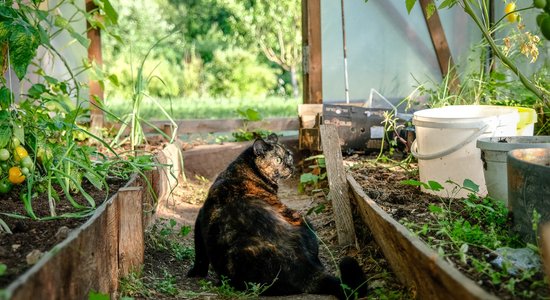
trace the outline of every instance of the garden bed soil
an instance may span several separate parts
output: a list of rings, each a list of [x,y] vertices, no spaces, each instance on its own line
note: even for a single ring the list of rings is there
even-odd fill
[[[371,199],[394,219],[399,222],[406,220],[420,226],[426,223],[427,219],[432,218],[432,214],[429,210],[430,204],[442,204],[442,199],[437,196],[422,192],[419,187],[402,184],[402,181],[410,179],[418,180],[417,165],[410,164],[398,166],[394,164],[374,163],[374,158],[355,155],[345,158],[344,163],[347,167],[349,173],[363,189],[366,195]],[[489,276],[476,272],[470,263],[464,264],[455,255],[445,258],[448,262],[487,291],[503,299],[522,299],[517,295],[511,295],[503,286],[494,284]],[[534,289],[530,285],[531,281],[516,283],[515,290],[520,291],[533,291],[536,298],[546,298],[550,295],[548,285],[539,286]],[[481,257],[494,258],[494,255],[477,247],[469,247],[468,254],[474,257]],[[464,211],[464,205],[462,201],[452,201],[451,210],[459,212]],[[535,280],[542,280],[543,273],[535,276]],[[444,247],[445,253],[451,253],[451,250]]]
[[[0,215],[0,219],[6,222],[13,234],[9,234],[0,230],[0,263],[5,264],[7,268],[5,274],[0,277],[0,289],[4,288],[20,275],[32,266],[40,257],[54,246],[66,238],[70,231],[84,223],[91,215],[80,218],[62,218],[50,220],[36,220],[29,218],[24,210],[22,202],[19,197],[20,188],[16,187],[9,194],[5,194],[0,201],[1,212],[23,216],[23,218],[17,218],[4,215]],[[97,189],[87,182],[83,182],[83,188],[97,201],[96,206],[98,206],[127,182],[120,180],[110,180],[109,185],[110,196],[106,191]],[[51,214],[46,194],[39,194],[33,201],[33,210],[37,217],[46,218]],[[74,207],[66,200],[62,200],[56,203],[56,211],[58,215],[74,212]],[[88,202],[80,194],[74,195],[75,200],[83,205]]]

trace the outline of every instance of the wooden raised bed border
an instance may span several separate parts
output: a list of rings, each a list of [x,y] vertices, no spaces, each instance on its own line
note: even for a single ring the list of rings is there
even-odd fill
[[[144,231],[154,214],[152,197],[147,186],[151,186],[161,206],[167,199],[181,172],[182,158],[180,148],[171,143],[154,158],[159,162],[166,165],[145,174],[146,180],[135,176],[113,196],[98,207],[90,219],[70,233],[67,238],[50,250],[32,267],[10,284],[0,295],[0,299],[24,300],[29,299],[87,299],[91,291],[110,295],[112,299],[116,299],[118,287],[118,278],[129,273],[132,269],[143,265],[144,247]]]
[[[366,195],[361,187],[349,173],[347,179],[353,200],[355,201],[363,221],[369,228],[393,270],[403,284],[409,286],[418,299],[455,299],[459,300],[470,299],[498,299],[497,297],[487,292],[452,266],[407,229],[384,211],[370,198]]]

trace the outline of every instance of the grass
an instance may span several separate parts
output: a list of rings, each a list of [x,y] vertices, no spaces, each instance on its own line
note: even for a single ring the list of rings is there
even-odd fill
[[[236,110],[251,108],[257,111],[261,112],[263,118],[276,117],[291,117],[297,115],[297,108],[303,99],[299,98],[268,97],[268,98],[226,99],[204,98],[184,98],[162,99],[156,99],[160,105],[170,114],[173,119],[209,119],[242,118]],[[131,112],[131,99],[112,98],[105,100],[105,106],[109,111],[118,116],[125,115]],[[142,102],[141,118],[148,120],[160,120],[166,118],[164,114],[152,99],[146,98]]]

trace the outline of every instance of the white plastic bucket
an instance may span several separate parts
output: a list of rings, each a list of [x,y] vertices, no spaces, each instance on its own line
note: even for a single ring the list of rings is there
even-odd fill
[[[470,105],[461,105],[459,106],[449,106],[418,111],[413,114],[413,122],[415,126],[416,138],[411,148],[411,152],[418,160],[419,173],[420,181],[425,182],[432,180],[442,184],[444,189],[440,191],[424,190],[424,191],[444,197],[462,198],[467,196],[468,190],[454,191],[456,184],[446,182],[451,181],[461,186],[465,179],[469,179],[480,186],[480,194],[487,194],[480,151],[476,146],[476,139],[483,137],[506,136],[515,136],[519,115],[517,109],[500,106]]]

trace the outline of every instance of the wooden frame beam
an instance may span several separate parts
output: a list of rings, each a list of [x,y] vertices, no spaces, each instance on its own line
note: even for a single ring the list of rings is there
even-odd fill
[[[103,101],[104,97],[104,92],[98,81],[93,80],[89,80],[89,92],[90,110],[91,114],[90,117],[90,126],[92,133],[100,136],[102,128],[104,124],[104,113],[97,105],[97,100]],[[101,38],[100,29],[94,28],[87,22],[87,37],[90,41],[90,44],[88,48],[88,58],[90,62],[94,62],[99,66],[103,65],[101,46]],[[92,0],[86,0],[86,11],[89,12],[97,9],[97,7]]]
[[[436,55],[441,73],[443,77],[450,76],[449,85],[449,89],[451,92],[458,91],[459,85],[459,80],[457,76],[455,67],[447,40],[436,8],[431,16],[428,18],[427,12],[427,8],[430,3],[433,3],[432,0],[420,0],[421,7]]]
[[[322,62],[321,39],[321,0],[302,0],[302,28],[303,50],[303,104],[322,104]]]

